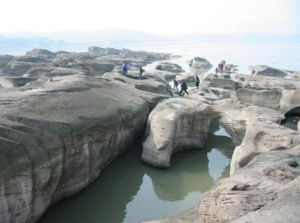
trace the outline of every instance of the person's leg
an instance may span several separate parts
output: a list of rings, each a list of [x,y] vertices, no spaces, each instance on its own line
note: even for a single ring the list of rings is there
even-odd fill
[[[179,96],[182,96],[183,90],[182,88],[179,93]]]
[[[186,94],[189,94],[185,88],[184,92],[185,90]]]

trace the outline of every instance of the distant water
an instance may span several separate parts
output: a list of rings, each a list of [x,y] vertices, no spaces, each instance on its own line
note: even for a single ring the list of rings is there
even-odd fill
[[[133,50],[144,50],[149,51],[171,53],[179,55],[183,55],[183,57],[175,60],[175,61],[188,71],[187,60],[195,56],[199,56],[208,59],[215,67],[223,58],[227,63],[238,64],[239,72],[249,74],[249,65],[268,65],[274,67],[283,69],[300,71],[300,42],[270,42],[266,43],[209,43],[193,44],[177,45],[155,46],[132,47]]]
[[[166,45],[162,45],[131,47],[127,48],[134,50],[141,50],[167,53],[171,53],[179,55],[183,55],[183,57],[174,61],[182,66],[187,70],[188,70],[187,60],[195,56],[199,56],[208,59],[214,66],[224,59],[228,63],[239,65],[239,72],[249,74],[248,66],[262,64],[284,69],[300,71],[300,42],[267,42],[261,43],[257,42],[255,43],[209,43]],[[48,47],[49,50],[53,51],[66,50],[64,51],[80,52],[87,51],[87,45],[78,45],[58,46]],[[21,47],[9,48],[4,46],[0,46],[0,54],[22,55],[31,48]]]

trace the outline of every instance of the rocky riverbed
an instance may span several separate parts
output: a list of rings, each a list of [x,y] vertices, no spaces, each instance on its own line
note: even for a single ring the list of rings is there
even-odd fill
[[[240,74],[202,74],[202,83],[199,89],[189,88],[190,94],[184,97],[176,97],[177,93],[170,88],[167,82],[183,72],[182,68],[176,64],[163,62],[151,70],[147,70],[140,80],[138,67],[157,61],[169,60],[173,55],[159,53],[137,52],[125,49],[121,50],[108,48],[90,47],[86,53],[52,52],[47,50],[35,49],[22,56],[0,56],[0,207],[0,222],[34,222],[54,203],[79,191],[91,184],[99,175],[105,166],[127,149],[139,138],[144,137],[142,160],[150,165],[167,168],[172,164],[172,153],[193,148],[200,149],[204,146],[212,120],[218,118],[231,137],[236,147],[231,162],[231,177],[221,181],[211,190],[207,192],[199,205],[191,209],[167,218],[148,222],[295,222],[299,220],[300,170],[295,168],[298,164],[293,157],[300,156],[300,139],[298,123],[298,132],[281,125],[284,120],[284,115],[300,115],[300,81],[298,72],[284,71],[262,67],[256,68],[252,76]],[[205,59],[197,57],[190,61],[192,73],[188,77],[201,73],[210,69],[212,65]],[[128,77],[121,75],[121,64],[127,61],[131,66]]]
[[[277,75],[279,71],[272,76],[268,68],[266,75],[261,74],[249,76],[238,74],[232,74],[224,76],[212,74],[206,75],[200,89],[192,89],[185,99],[181,98],[168,99],[158,105],[151,113],[149,117],[142,157],[145,162],[158,167],[168,167],[173,153],[178,151],[178,143],[180,149],[195,147],[201,148],[206,139],[208,122],[217,117],[230,135],[236,147],[231,160],[231,177],[220,181],[214,188],[204,194],[202,201],[195,207],[166,218],[160,220],[142,221],[149,223],[161,223],[178,222],[182,223],[211,222],[298,222],[300,216],[298,211],[300,204],[300,170],[294,167],[299,165],[296,161],[300,153],[300,146],[299,123],[298,132],[281,125],[289,114],[299,116],[300,99],[298,95],[300,91],[300,80],[295,71],[287,78]],[[185,132],[193,131],[188,137],[184,136]]]

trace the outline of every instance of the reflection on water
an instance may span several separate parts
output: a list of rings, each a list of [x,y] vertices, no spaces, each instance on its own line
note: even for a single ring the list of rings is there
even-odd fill
[[[48,210],[44,217],[38,223],[68,222],[77,223],[119,223],[124,222],[129,223],[133,223],[143,219],[151,219],[166,216],[190,207],[199,202],[203,193],[211,188],[211,187],[218,179],[229,175],[229,163],[233,150],[234,146],[224,130],[216,120],[212,125],[211,131],[204,149],[187,151],[182,152],[175,154],[172,158],[171,168],[167,169],[157,169],[146,165],[141,162],[141,143],[137,143],[133,148],[114,161],[102,172],[100,177],[91,186],[74,197],[64,200]],[[216,131],[219,135],[215,135]]]

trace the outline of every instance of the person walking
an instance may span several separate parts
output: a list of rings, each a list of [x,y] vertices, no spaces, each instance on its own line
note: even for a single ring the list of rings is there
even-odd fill
[[[195,84],[197,89],[199,89],[200,80],[197,74],[195,77]]]
[[[187,84],[185,80],[182,80],[181,85],[181,91],[179,93],[180,96],[184,96],[182,95],[183,91],[187,94],[189,94],[187,91],[187,87],[188,89]]]
[[[141,67],[143,66],[139,66],[139,79],[142,79],[143,72],[146,71]]]

